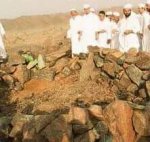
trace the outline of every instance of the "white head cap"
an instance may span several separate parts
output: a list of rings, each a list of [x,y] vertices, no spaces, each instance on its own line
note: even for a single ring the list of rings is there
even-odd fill
[[[91,8],[89,4],[85,4],[84,6],[83,4],[83,8],[86,9]]]
[[[118,12],[113,12],[113,15],[119,17],[120,17],[120,13]]]
[[[145,8],[145,4],[144,3],[140,3],[139,5],[138,3],[138,8]]]
[[[113,14],[112,11],[107,11],[106,14],[107,16],[111,16]]]
[[[95,9],[94,8],[90,8],[91,13],[92,12],[95,12]]]
[[[73,8],[74,9],[70,9],[70,12],[74,11],[78,11],[77,10]]]
[[[123,8],[126,9],[132,9],[133,5],[132,7],[132,4],[128,3],[129,4],[125,4]]]
[[[146,4],[150,4],[150,0],[147,0]]]

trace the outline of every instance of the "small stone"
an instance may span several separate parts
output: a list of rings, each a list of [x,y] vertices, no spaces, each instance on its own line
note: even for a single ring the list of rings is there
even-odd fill
[[[62,71],[62,72],[66,77],[70,75],[71,75],[72,72],[70,68],[68,67],[64,67]]]
[[[104,64],[104,60],[99,56],[94,56],[94,61],[97,68],[101,68]]]

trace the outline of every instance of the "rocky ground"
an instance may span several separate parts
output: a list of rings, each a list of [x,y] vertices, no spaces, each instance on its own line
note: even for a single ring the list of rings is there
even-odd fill
[[[150,55],[143,52],[138,52],[134,49],[131,49],[128,53],[124,54],[116,50],[106,49],[100,49],[96,47],[89,47],[90,54],[86,57],[82,55],[71,59],[70,43],[65,37],[65,33],[67,26],[57,25],[52,28],[51,26],[41,30],[25,30],[26,34],[19,32],[16,34],[10,30],[8,34],[9,40],[6,41],[7,49],[9,56],[8,62],[0,64],[0,138],[0,142],[150,142],[150,104],[149,100],[150,96]],[[45,68],[39,69],[37,64],[28,70],[29,64],[25,62],[24,58],[19,54],[20,50],[25,52],[30,51],[35,59],[41,54],[45,63]]]

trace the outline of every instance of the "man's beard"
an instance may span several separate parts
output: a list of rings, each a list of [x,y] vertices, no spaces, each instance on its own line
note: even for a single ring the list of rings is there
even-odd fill
[[[125,14],[125,17],[128,18],[131,14],[130,12],[129,14]]]
[[[147,8],[147,10],[150,14],[150,8]]]

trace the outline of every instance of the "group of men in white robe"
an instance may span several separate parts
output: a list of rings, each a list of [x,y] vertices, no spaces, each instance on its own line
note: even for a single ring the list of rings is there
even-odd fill
[[[117,49],[123,52],[127,52],[128,50],[132,48],[136,48],[137,50],[141,50],[146,52],[150,52],[150,0],[147,0],[146,4],[142,3],[138,4],[138,13],[134,12],[131,4],[126,4],[123,8],[123,15],[122,19],[121,16],[119,12],[113,12],[109,11],[105,13],[105,11],[100,11],[97,15],[96,11],[87,4],[83,6],[83,14],[80,15],[76,9],[71,9],[70,12],[71,16],[70,23],[70,27],[67,34],[67,37],[71,39],[72,51],[72,55],[78,55],[81,53],[88,54],[88,47],[91,46],[97,46],[101,48],[108,48]]]
[[[2,24],[0,22],[0,62],[4,59],[8,58],[7,57],[6,49],[5,48],[3,40],[5,37],[5,31]]]

